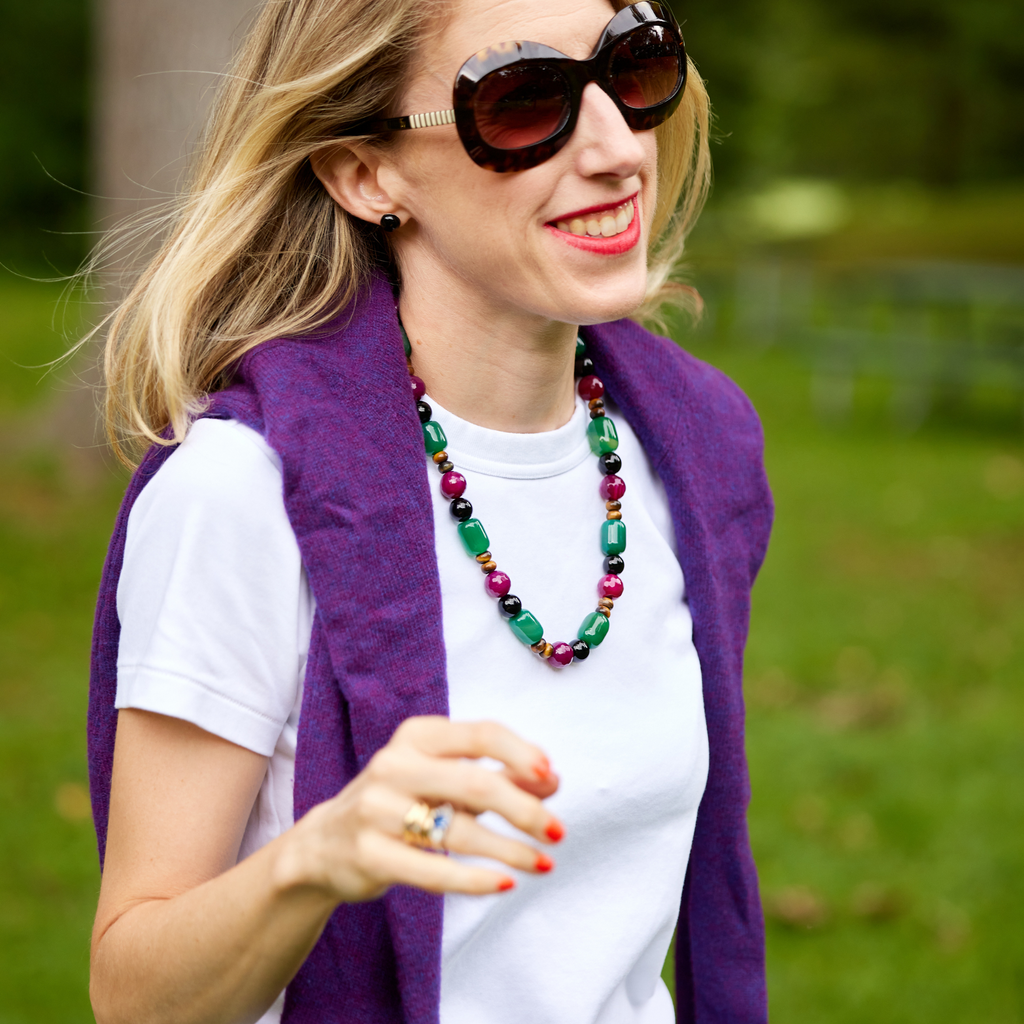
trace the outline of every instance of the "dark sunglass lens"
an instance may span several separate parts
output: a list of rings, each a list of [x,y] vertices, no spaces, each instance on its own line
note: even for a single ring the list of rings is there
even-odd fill
[[[666,26],[650,25],[633,30],[613,48],[610,69],[611,85],[623,103],[630,107],[639,109],[656,106],[670,99],[678,89],[682,71],[682,53],[678,40]]]
[[[509,150],[524,148],[547,140],[563,127],[569,115],[571,105],[568,83],[556,68],[539,65],[525,65],[502,68],[485,76],[478,86],[473,103],[476,126],[482,140],[490,147]]]

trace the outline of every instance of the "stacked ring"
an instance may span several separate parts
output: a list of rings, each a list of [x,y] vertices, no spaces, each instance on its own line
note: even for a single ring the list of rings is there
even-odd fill
[[[412,846],[439,851],[444,850],[447,834],[454,819],[454,807],[448,803],[433,807],[422,801],[416,801],[406,814],[403,821],[403,841]]]

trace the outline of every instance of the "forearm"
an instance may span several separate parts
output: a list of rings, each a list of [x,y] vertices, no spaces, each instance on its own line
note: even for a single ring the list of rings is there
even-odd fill
[[[336,903],[322,888],[302,884],[293,867],[295,838],[293,829],[226,872],[176,896],[137,902],[93,938],[91,993],[97,1024],[246,1024],[258,1020],[298,970],[318,938]]]

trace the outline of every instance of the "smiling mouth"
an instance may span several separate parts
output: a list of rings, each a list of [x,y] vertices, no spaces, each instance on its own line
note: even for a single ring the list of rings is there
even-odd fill
[[[637,214],[632,196],[618,206],[598,212],[594,212],[554,222],[554,226],[560,231],[577,236],[585,236],[595,238],[611,238],[626,231]]]

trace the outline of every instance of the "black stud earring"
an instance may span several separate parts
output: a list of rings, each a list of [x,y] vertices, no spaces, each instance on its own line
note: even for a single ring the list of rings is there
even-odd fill
[[[392,232],[402,225],[400,219],[397,215],[391,214],[385,214],[380,219],[380,227],[386,232]]]

